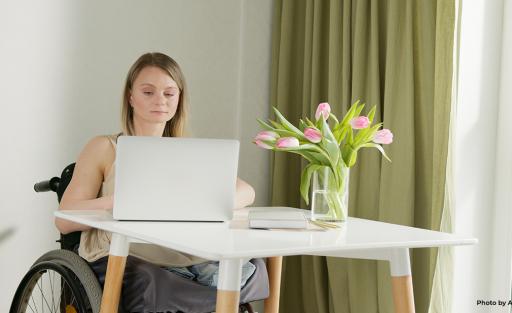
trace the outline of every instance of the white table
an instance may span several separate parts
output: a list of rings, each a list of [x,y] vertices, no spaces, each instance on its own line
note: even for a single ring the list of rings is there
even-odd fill
[[[115,221],[104,211],[74,211],[68,210],[55,212],[56,217],[112,232],[112,238],[101,309],[102,313],[117,312],[123,274],[130,241],[145,242],[155,244],[204,258],[220,262],[216,313],[237,312],[240,289],[241,266],[244,259],[258,257],[271,257],[269,270],[270,290],[271,295],[265,304],[265,313],[277,312],[278,306],[281,256],[298,255],[310,255],[381,260],[390,261],[395,312],[414,313],[414,306],[409,252],[410,248],[447,246],[452,245],[468,245],[477,243],[477,239],[466,236],[450,234],[350,217],[342,228],[325,231],[280,231],[258,230],[235,227],[229,223],[169,222],[137,222]]]

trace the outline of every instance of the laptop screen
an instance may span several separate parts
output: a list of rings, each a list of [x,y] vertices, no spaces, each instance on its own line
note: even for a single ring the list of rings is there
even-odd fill
[[[118,140],[115,167],[116,172],[113,215],[115,219],[124,220],[165,220],[188,221],[223,221],[231,219],[234,206],[236,178],[237,174],[239,145],[238,140],[128,136],[121,136]]]

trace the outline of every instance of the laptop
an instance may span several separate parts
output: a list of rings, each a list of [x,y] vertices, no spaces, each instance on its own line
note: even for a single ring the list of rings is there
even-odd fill
[[[235,203],[236,182],[238,162],[239,144],[238,140],[129,136],[118,137],[115,167],[115,188],[113,218],[117,220],[144,221],[197,221],[220,222],[232,219],[232,213]]]

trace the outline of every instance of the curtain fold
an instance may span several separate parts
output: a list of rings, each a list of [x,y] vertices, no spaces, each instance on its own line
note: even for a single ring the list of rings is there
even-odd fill
[[[450,107],[454,18],[454,0],[423,1],[419,0],[275,0],[272,48],[271,105],[275,106],[296,125],[300,117],[313,115],[318,103],[328,101],[337,117],[344,114],[352,103],[358,99],[370,106],[377,105],[375,120],[393,131],[396,140],[385,148],[393,163],[383,160],[377,151],[368,149],[359,151],[357,165],[351,169],[349,207],[349,216],[371,219],[430,229],[439,230],[443,204]],[[388,262],[301,256],[285,258],[283,268],[283,286],[281,298],[281,312],[393,312]],[[272,186],[272,204],[306,208],[299,195],[300,174],[305,162],[297,156],[284,153],[274,153],[271,162]],[[416,307],[418,313],[427,312],[437,256],[436,249],[414,249],[411,254]]]

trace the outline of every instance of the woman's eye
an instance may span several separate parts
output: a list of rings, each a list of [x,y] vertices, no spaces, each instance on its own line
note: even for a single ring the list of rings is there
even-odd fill
[[[144,93],[143,91],[143,94],[148,95],[148,96],[153,94],[153,93],[149,91],[145,91]]]
[[[174,96],[176,94],[171,94],[167,93],[166,95],[165,93],[165,96],[170,97]]]

